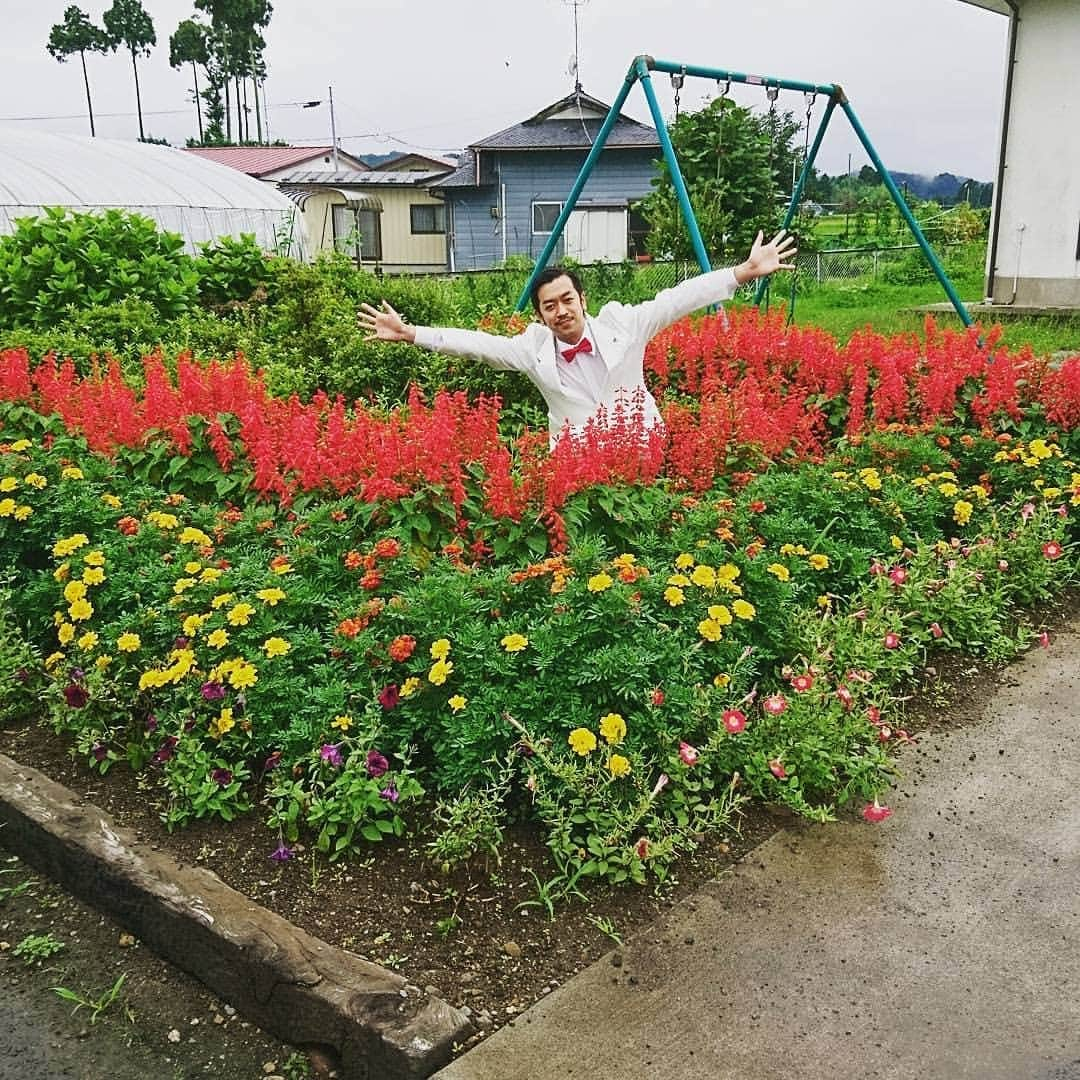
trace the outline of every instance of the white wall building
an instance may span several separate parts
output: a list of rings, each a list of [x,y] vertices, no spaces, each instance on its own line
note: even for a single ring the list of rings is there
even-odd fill
[[[964,0],[979,7],[1005,15],[1011,20],[1001,136],[1000,164],[995,181],[994,209],[987,265],[987,295],[994,303],[1020,306],[1080,308],[1080,0]]]

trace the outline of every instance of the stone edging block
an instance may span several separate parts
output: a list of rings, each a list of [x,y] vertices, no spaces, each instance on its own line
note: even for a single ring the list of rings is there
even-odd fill
[[[0,839],[4,847],[84,901],[105,912],[161,956],[195,976],[221,998],[266,1031],[294,1045],[330,1048],[338,1057],[345,1080],[424,1080],[450,1059],[454,1043],[464,1042],[473,1029],[466,1015],[440,999],[422,994],[402,977],[314,937],[232,889],[207,869],[180,865],[172,856],[156,851],[113,822],[109,815],[43,774],[0,754]]]

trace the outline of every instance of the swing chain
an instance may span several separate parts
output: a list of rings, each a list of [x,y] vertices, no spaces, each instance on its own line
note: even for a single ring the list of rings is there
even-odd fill
[[[680,73],[673,73],[670,75],[671,83],[674,93],[675,119],[678,120],[680,112],[680,91],[684,84],[686,72],[686,68],[684,64]]]

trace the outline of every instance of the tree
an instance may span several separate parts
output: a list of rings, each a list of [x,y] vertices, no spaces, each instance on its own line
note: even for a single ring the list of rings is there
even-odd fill
[[[671,139],[707,252],[715,262],[749,248],[758,229],[769,230],[780,223],[782,191],[789,191],[796,155],[792,142],[800,127],[790,112],[758,114],[725,98],[717,98],[697,112],[682,113],[670,128]],[[681,215],[667,163],[661,160],[653,192],[636,206],[651,226],[646,245],[653,254],[683,259],[694,258],[689,233]]]
[[[207,28],[193,19],[188,19],[181,22],[170,38],[170,67],[179,68],[185,63],[191,63],[193,72],[194,86],[194,100],[197,110],[200,143],[204,141],[205,135],[203,126],[197,65],[206,66],[209,62],[209,50],[207,40]]]
[[[110,48],[109,40],[105,32],[91,22],[86,14],[73,4],[64,11],[64,23],[53,25],[46,50],[59,62],[63,64],[72,54],[79,53],[86,92],[91,136],[96,136],[90,89],[85,60],[86,51],[106,53]]]
[[[147,57],[156,42],[156,36],[152,20],[139,0],[113,0],[113,5],[102,15],[111,48],[123,45],[130,52],[134,72],[140,141],[145,138],[141,106],[141,100],[136,59],[140,55]]]

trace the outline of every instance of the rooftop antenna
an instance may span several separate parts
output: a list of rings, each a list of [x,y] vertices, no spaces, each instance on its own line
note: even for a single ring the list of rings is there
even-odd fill
[[[574,33],[574,49],[573,56],[568,68],[570,74],[575,77],[574,92],[580,95],[582,88],[580,78],[579,53],[579,39],[578,8],[588,1],[586,0],[564,0],[564,3],[568,3],[573,9]]]

